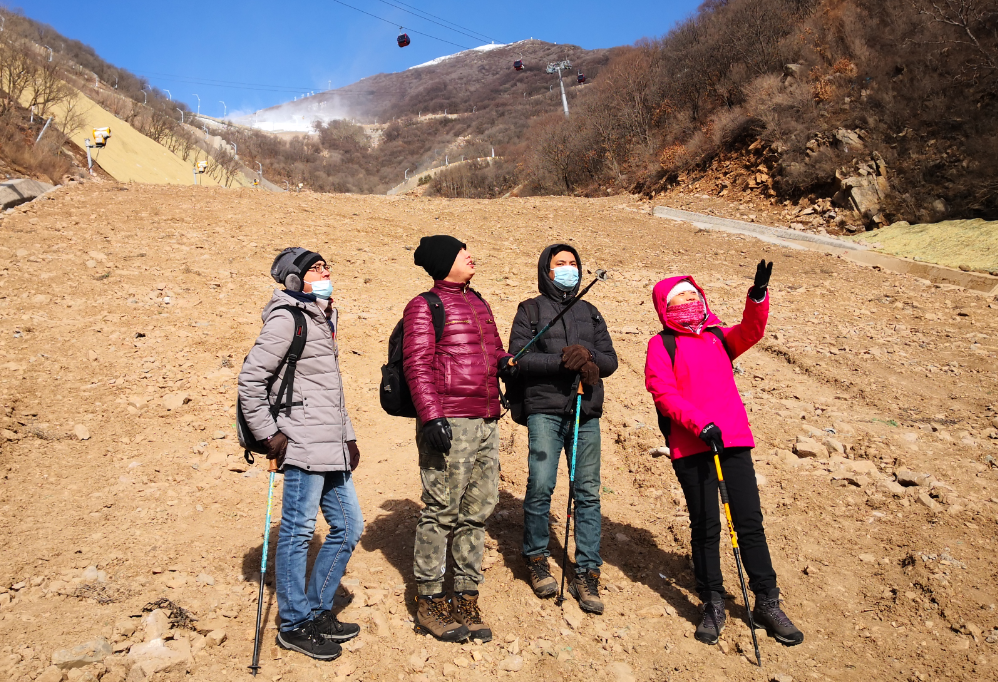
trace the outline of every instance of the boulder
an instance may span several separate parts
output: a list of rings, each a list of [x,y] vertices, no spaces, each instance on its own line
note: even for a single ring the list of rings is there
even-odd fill
[[[805,458],[827,458],[828,453],[824,446],[811,438],[803,437],[798,437],[797,443],[794,446],[794,451],[798,457]]]
[[[33,200],[52,189],[53,185],[31,179],[21,178],[0,182],[0,210],[5,210]]]
[[[176,393],[171,393],[163,396],[162,403],[164,408],[169,411],[173,411],[178,409],[189,402],[190,402],[190,398],[186,392],[178,392]]]
[[[168,647],[160,638],[139,644],[132,647],[128,655],[128,660],[132,667],[138,667],[146,677],[158,672],[189,671],[191,661],[190,647],[186,640],[177,640],[174,644],[174,648]]]
[[[105,639],[99,638],[81,644],[69,649],[61,649],[54,652],[52,656],[52,664],[64,670],[84,667],[92,663],[99,662],[112,654],[111,644]]]

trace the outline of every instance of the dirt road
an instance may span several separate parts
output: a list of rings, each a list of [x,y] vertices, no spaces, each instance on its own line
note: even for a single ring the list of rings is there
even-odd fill
[[[146,633],[139,618],[145,605],[165,597],[197,618],[194,630],[173,626],[168,647],[180,658],[151,680],[248,680],[267,476],[243,463],[234,436],[235,375],[260,326],[259,313],[274,284],[267,274],[275,252],[290,243],[315,248],[332,264],[347,398],[363,455],[356,479],[367,527],[344,582],[347,619],[357,619],[365,630],[339,661],[325,665],[273,647],[276,605],[268,588],[264,680],[614,680],[852,680],[985,680],[998,676],[996,516],[998,302],[836,259],[652,218],[646,204],[629,198],[476,201],[103,185],[60,190],[5,217],[0,225],[0,514],[0,678],[60,680],[49,667],[56,651],[104,637],[115,652],[70,678],[122,682]],[[411,555],[420,492],[411,421],[386,417],[377,404],[377,384],[389,334],[407,301],[430,284],[411,256],[421,234],[451,233],[469,242],[480,268],[474,284],[493,305],[505,337],[518,301],[535,294],[536,255],[550,242],[573,240],[587,268],[606,267],[612,279],[590,293],[611,328],[622,366],[607,382],[608,412],[603,422],[603,549],[607,612],[598,618],[533,598],[519,558],[526,454],[526,430],[504,422],[502,499],[490,522],[482,604],[497,640],[485,645],[447,646],[413,634]],[[668,274],[693,273],[726,323],[736,323],[759,258],[773,259],[772,316],[765,340],[737,361],[737,379],[755,431],[757,465],[767,528],[788,611],[806,633],[805,644],[789,650],[762,636],[763,669],[755,668],[740,596],[729,603],[731,621],[718,648],[691,639],[696,610],[682,497],[668,461],[646,453],[663,444],[642,376],[645,347],[659,326],[649,297],[653,283]],[[561,479],[554,499],[556,537],[561,537],[566,491]],[[739,593],[732,561],[724,552],[729,591]]]

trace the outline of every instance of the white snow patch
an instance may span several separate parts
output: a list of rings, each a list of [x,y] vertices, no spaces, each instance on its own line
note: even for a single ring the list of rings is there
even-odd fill
[[[409,70],[436,65],[453,58],[473,52],[485,52],[509,46],[516,43],[504,44],[498,44],[492,43],[449,55],[442,56],[421,64],[411,66],[406,70]]]

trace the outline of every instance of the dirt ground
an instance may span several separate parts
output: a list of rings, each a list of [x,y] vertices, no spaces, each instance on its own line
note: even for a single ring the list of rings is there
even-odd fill
[[[293,243],[317,249],[332,266],[346,396],[363,456],[355,476],[367,526],[344,581],[342,618],[360,621],[364,630],[338,661],[324,664],[274,647],[276,605],[271,586],[266,592],[262,679],[267,680],[642,680],[984,680],[998,677],[996,537],[998,303],[967,292],[875,270],[816,252],[801,252],[651,217],[647,203],[623,196],[600,199],[538,198],[483,201],[298,194],[105,183],[62,189],[4,216],[0,228],[0,542],[0,679],[57,681],[64,676],[51,666],[55,652],[104,637],[114,654],[70,672],[68,680],[139,681],[144,674],[130,663],[145,636],[143,607],[166,597],[175,623],[166,644],[184,660],[147,680],[248,680],[268,479],[260,465],[246,466],[234,437],[235,376],[261,325],[259,314],[274,285],[267,272],[277,250]],[[526,450],[526,430],[503,421],[501,502],[490,520],[482,608],[497,637],[485,645],[447,645],[413,634],[412,546],[420,489],[411,421],[385,416],[376,394],[388,336],[407,301],[430,284],[411,256],[421,234],[451,233],[467,241],[479,264],[474,284],[493,305],[504,337],[519,301],[536,294],[536,255],[549,243],[572,240],[588,269],[607,268],[612,278],[589,295],[608,321],[622,363],[608,384],[603,433],[603,546],[606,613],[598,618],[532,596],[520,558]],[[723,550],[731,619],[720,646],[708,647],[692,639],[696,611],[684,505],[668,459],[647,454],[663,443],[642,377],[646,342],[660,328],[650,300],[651,285],[668,274],[693,273],[725,323],[737,323],[756,261],[774,259],[771,318],[765,340],[736,362],[737,379],[758,441],[754,454],[773,557],[789,613],[807,635],[803,645],[786,649],[760,631],[763,668],[756,668],[731,554]],[[553,504],[553,555],[560,559],[566,494],[564,468]],[[183,628],[181,607],[198,620]]]

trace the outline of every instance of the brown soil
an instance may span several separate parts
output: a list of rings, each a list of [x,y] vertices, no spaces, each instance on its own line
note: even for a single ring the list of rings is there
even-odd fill
[[[363,632],[339,661],[325,665],[273,647],[276,606],[268,587],[262,680],[572,679],[581,680],[765,680],[780,674],[799,680],[994,679],[998,672],[995,551],[998,304],[958,289],[935,287],[815,252],[801,252],[653,218],[636,199],[529,198],[487,202],[399,197],[259,193],[250,190],[89,184],[59,190],[6,216],[0,224],[0,514],[0,678],[34,680],[56,650],[104,636],[123,652],[142,637],[121,635],[146,604],[165,597],[194,614],[200,631],[225,630],[226,642],[197,652],[189,672],[156,673],[157,680],[248,680],[267,484],[262,468],[243,465],[233,429],[236,372],[260,328],[259,313],[274,284],[267,274],[276,250],[293,243],[315,248],[333,265],[347,397],[363,455],[356,479],[367,527],[344,582],[353,599],[341,617],[362,622]],[[622,365],[607,383],[603,465],[605,615],[569,623],[554,602],[534,599],[519,558],[526,447],[526,430],[504,421],[502,499],[488,526],[487,578],[480,601],[497,639],[486,645],[445,645],[412,633],[412,545],[420,492],[411,421],[385,416],[376,400],[388,334],[408,300],[429,285],[411,252],[421,235],[448,232],[468,241],[480,265],[475,285],[492,304],[505,335],[518,301],[535,294],[536,255],[548,243],[573,239],[588,266],[607,268],[612,278],[590,294],[609,322]],[[642,373],[646,343],[659,326],[649,298],[652,284],[669,273],[693,273],[727,323],[737,322],[755,264],[762,256],[775,261],[768,337],[737,362],[738,378],[757,437],[756,458],[771,547],[789,613],[806,633],[804,645],[786,649],[760,632],[764,668],[755,668],[733,563],[724,551],[732,620],[718,648],[691,639],[696,610],[682,497],[667,459],[645,454],[662,443]],[[834,428],[847,458],[799,460],[786,452],[799,435]],[[934,487],[908,488],[896,497],[885,484],[902,468],[935,475]],[[87,670],[107,682],[124,680],[126,657],[122,652]],[[560,558],[566,489],[563,475],[554,497],[554,555]],[[191,402],[168,412],[161,398],[180,392]],[[500,671],[513,649],[523,660],[522,672]],[[173,632],[200,648],[199,635],[178,627]]]

